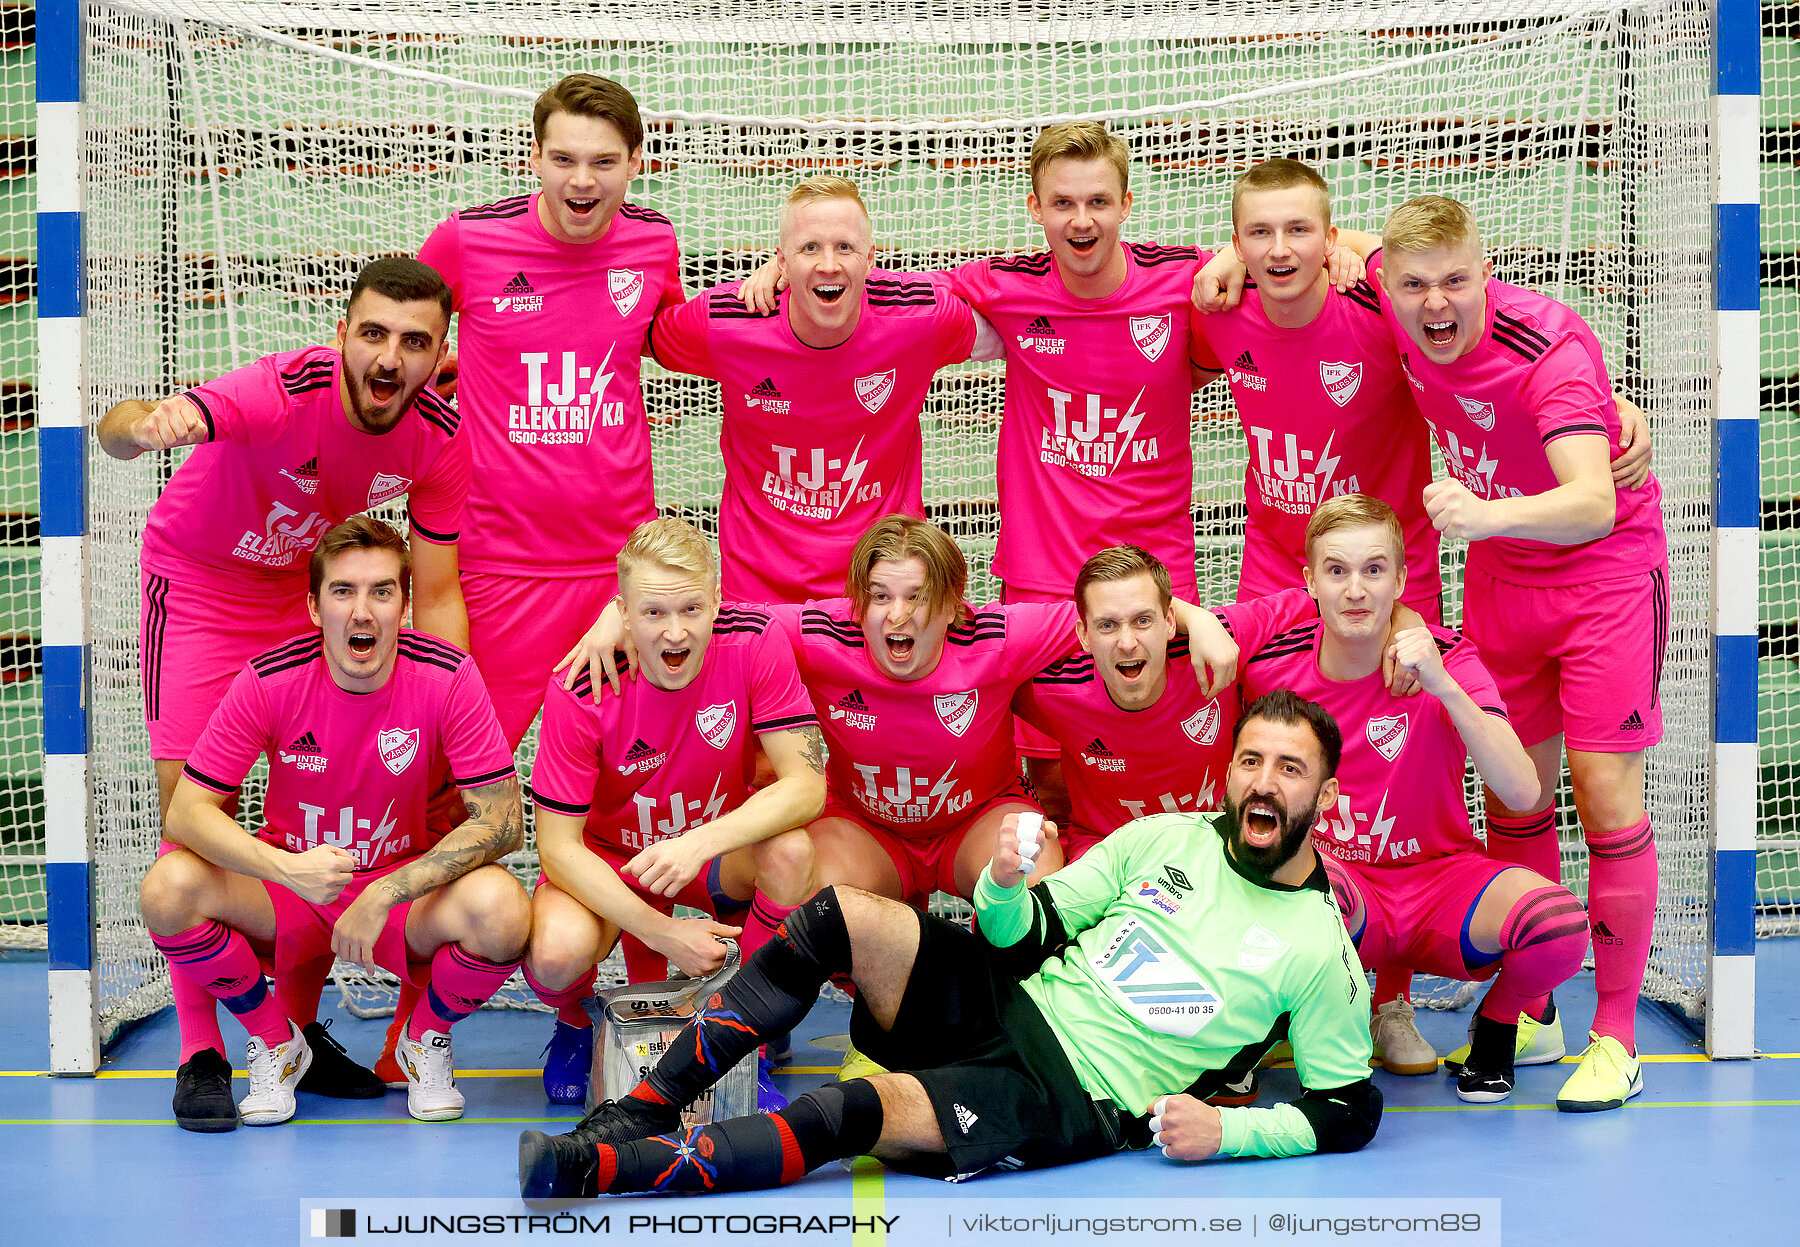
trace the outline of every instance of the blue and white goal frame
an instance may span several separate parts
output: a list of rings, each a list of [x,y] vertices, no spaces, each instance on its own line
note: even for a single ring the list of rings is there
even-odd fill
[[[38,210],[38,370],[43,672],[43,727],[48,917],[50,1069],[57,1074],[91,1074],[100,1060],[96,1015],[95,944],[84,584],[86,417],[83,384],[82,206],[80,181],[82,8],[80,0],[40,0],[36,12]],[[1755,0],[1718,0],[1716,12],[1716,261],[1715,512],[1714,607],[1715,659],[1712,801],[1714,862],[1705,1025],[1707,1051],[1716,1058],[1754,1055],[1760,471],[1759,186],[1761,68],[1760,7]]]

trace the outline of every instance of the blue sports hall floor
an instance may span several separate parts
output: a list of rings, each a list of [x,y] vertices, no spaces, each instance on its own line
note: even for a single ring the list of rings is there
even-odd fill
[[[879,1208],[883,1199],[926,1198],[952,1209],[986,1198],[1103,1195],[1133,1198],[1498,1197],[1506,1242],[1552,1244],[1766,1243],[1792,1232],[1800,1153],[1800,941],[1770,941],[1758,948],[1758,1060],[1708,1063],[1687,1030],[1653,1007],[1639,1015],[1646,1090],[1620,1111],[1575,1116],[1554,1111],[1554,1095],[1571,1064],[1522,1069],[1512,1100],[1498,1106],[1464,1105],[1445,1076],[1403,1078],[1376,1072],[1387,1106],[1377,1139],[1358,1154],[1187,1165],[1151,1152],[1125,1154],[1061,1169],[995,1174],[956,1186],[890,1173],[865,1160],[854,1174],[828,1165],[783,1194],[797,1206],[824,1213]],[[294,1240],[305,1198],[516,1197],[516,1138],[529,1125],[553,1130],[576,1114],[547,1107],[535,1065],[550,1025],[545,1015],[485,1013],[456,1028],[457,1065],[469,1108],[461,1122],[431,1125],[410,1121],[399,1091],[382,1102],[339,1102],[303,1095],[293,1123],[212,1136],[182,1132],[168,1115],[177,1035],[170,1010],[130,1031],[111,1049],[98,1078],[48,1078],[44,960],[15,954],[0,966],[0,1244],[214,1244]],[[790,1095],[829,1078],[838,1054],[800,1043],[782,1086]],[[384,1026],[338,1013],[333,1030],[359,1059],[372,1063]],[[1421,1028],[1443,1053],[1459,1044],[1468,1014],[1420,1012]],[[1557,994],[1570,1028],[1592,1016],[1592,985],[1585,974]],[[826,1037],[846,1029],[846,1007],[821,1003],[798,1034]],[[1263,1102],[1294,1093],[1291,1069],[1268,1076]],[[759,1194],[703,1201],[716,1213]],[[243,1094],[241,1046],[232,1053]]]

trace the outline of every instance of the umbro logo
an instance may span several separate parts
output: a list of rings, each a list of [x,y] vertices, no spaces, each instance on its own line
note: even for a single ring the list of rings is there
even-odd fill
[[[495,313],[533,313],[541,311],[543,303],[542,296],[536,293],[527,276],[521,270],[503,286],[499,295],[492,298]]]
[[[1163,871],[1164,881],[1174,890],[1184,893],[1192,890],[1193,886],[1190,880],[1180,868],[1164,863]]]
[[[315,456],[293,470],[283,470],[279,473],[293,482],[305,494],[309,496],[316,494],[319,484],[320,475],[318,458]]]
[[[876,716],[872,713],[859,689],[853,689],[829,708],[829,719],[860,730],[873,730],[876,725]]]
[[[1645,725],[1638,711],[1634,709],[1630,714],[1619,726],[1618,731],[1641,731],[1645,730]]]
[[[953,1103],[953,1110],[961,1132],[965,1136],[969,1135],[971,1128],[979,1121],[978,1115],[959,1103]]]

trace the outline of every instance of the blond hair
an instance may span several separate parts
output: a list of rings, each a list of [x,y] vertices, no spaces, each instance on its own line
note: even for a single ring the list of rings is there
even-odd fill
[[[1467,207],[1458,201],[1440,195],[1422,195],[1407,201],[1390,214],[1383,228],[1382,241],[1384,251],[1417,254],[1465,245],[1479,256],[1482,249],[1479,229],[1473,215]]]
[[[1140,574],[1148,574],[1157,587],[1161,609],[1168,611],[1173,599],[1171,579],[1165,565],[1156,557],[1137,545],[1126,543],[1102,550],[1086,560],[1079,572],[1074,587],[1074,601],[1083,620],[1088,616],[1086,592],[1090,585],[1128,580]]]
[[[847,576],[847,592],[859,616],[866,613],[870,600],[869,578],[876,563],[919,558],[926,572],[918,608],[929,619],[949,603],[961,608],[967,584],[967,564],[960,549],[944,530],[922,520],[896,515],[881,519],[861,536],[852,551]]]
[[[1085,121],[1053,124],[1044,128],[1034,142],[1030,157],[1029,169],[1033,192],[1037,191],[1039,178],[1045,167],[1059,159],[1089,160],[1105,159],[1112,163],[1119,175],[1121,195],[1129,189],[1130,150],[1121,138],[1110,132],[1104,122]]]
[[[710,544],[702,533],[687,521],[666,516],[639,524],[617,557],[617,576],[622,593],[642,570],[658,568],[699,576],[709,587],[717,583],[717,564]]]
[[[1312,187],[1318,194],[1320,212],[1327,228],[1331,223],[1331,201],[1329,187],[1321,175],[1310,166],[1291,158],[1275,158],[1253,165],[1234,182],[1231,200],[1231,212],[1234,229],[1240,217],[1242,197],[1248,193],[1283,190],[1304,186]]]
[[[791,225],[795,210],[803,205],[833,200],[853,201],[861,211],[866,224],[870,219],[867,208],[855,183],[843,176],[832,174],[819,174],[802,180],[786,196],[780,211],[779,232],[784,238]]]
[[[385,549],[395,554],[399,563],[398,580],[402,598],[410,597],[411,575],[410,551],[406,538],[384,521],[366,514],[360,514],[351,517],[327,531],[313,551],[309,561],[309,594],[317,599],[325,583],[326,564],[340,554],[357,549]]]
[[[628,156],[642,147],[643,126],[637,102],[629,90],[614,80],[587,73],[575,73],[567,76],[540,94],[534,106],[532,123],[535,141],[541,148],[550,116],[561,113],[605,121],[613,125],[625,142]]]
[[[1393,548],[1397,568],[1405,568],[1406,555],[1403,531],[1396,511],[1381,499],[1362,494],[1346,494],[1329,498],[1315,509],[1305,528],[1305,545],[1308,564],[1312,561],[1316,544],[1334,531],[1374,526],[1383,527]]]

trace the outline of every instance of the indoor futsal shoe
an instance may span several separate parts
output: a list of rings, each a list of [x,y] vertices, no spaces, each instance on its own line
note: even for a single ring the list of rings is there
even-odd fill
[[[409,1084],[397,1060],[396,1052],[404,1027],[404,1019],[396,1012],[384,1036],[383,1050],[374,1067],[375,1076],[390,1090],[406,1090]]]
[[[576,1027],[558,1019],[551,1037],[544,1050],[543,1085],[549,1102],[563,1104],[582,1104],[586,1098],[592,1065],[594,1034],[592,1026]]]
[[[352,1060],[344,1047],[329,1032],[330,1020],[309,1023],[301,1029],[312,1055],[312,1062],[298,1085],[298,1090],[336,1099],[375,1099],[383,1097],[388,1089],[375,1073]]]
[[[1567,1112],[1593,1112],[1618,1108],[1642,1091],[1641,1065],[1637,1058],[1627,1053],[1619,1039],[1590,1032],[1590,1044],[1581,1056],[1577,1069],[1564,1084],[1557,1098],[1557,1109]]]
[[[527,1199],[568,1198],[591,1198],[598,1195],[598,1155],[596,1143],[579,1139],[574,1134],[550,1135],[538,1130],[526,1130],[519,1137],[518,1166],[520,1196]]]
[[[1566,1052],[1561,1020],[1552,1003],[1543,1022],[1531,1017],[1529,1013],[1521,1012],[1518,1019],[1518,1033],[1513,1062],[1516,1067],[1554,1063],[1561,1060]],[[1468,1055],[1470,1045],[1464,1044],[1444,1059],[1445,1072],[1453,1076],[1457,1075]]]
[[[238,1111],[231,1094],[232,1067],[218,1049],[209,1047],[196,1053],[178,1068],[173,1102],[173,1112],[178,1125],[185,1130],[207,1133],[232,1131],[237,1128],[239,1121]]]
[[[758,1066],[756,1100],[758,1113],[773,1113],[788,1106],[789,1100],[775,1085],[773,1081],[774,1065],[767,1057],[758,1057]]]
[[[869,1058],[852,1045],[847,1048],[837,1074],[837,1082],[844,1082],[859,1078],[869,1078],[876,1075],[889,1072],[887,1068]]]
[[[244,1125],[265,1126],[283,1123],[292,1118],[296,1110],[295,1090],[312,1062],[312,1055],[301,1029],[289,1021],[290,1038],[282,1043],[267,1047],[257,1035],[249,1037],[247,1053],[247,1073],[251,1092],[238,1104],[238,1113]]]
[[[442,1032],[427,1031],[417,1040],[403,1037],[396,1051],[399,1064],[407,1079],[408,1113],[417,1120],[431,1122],[453,1121],[463,1116],[465,1097],[456,1087],[450,1036]]]
[[[1516,1024],[1498,1022],[1478,1013],[1472,1022],[1470,1054],[1462,1063],[1456,1076],[1457,1094],[1462,1101],[1473,1103],[1494,1103],[1506,1099],[1512,1092],[1515,1080],[1514,1067],[1510,1058],[1516,1046]]]
[[[671,1133],[682,1128],[679,1110],[634,1096],[627,1096],[620,1100],[606,1099],[584,1116],[574,1129],[559,1137],[575,1139],[591,1150],[597,1144],[619,1144],[655,1135]]]
[[[1370,1028],[1374,1049],[1373,1062],[1394,1075],[1415,1076],[1434,1073],[1438,1066],[1438,1058],[1434,1048],[1423,1038],[1416,1025],[1414,1008],[1410,1001],[1397,997],[1381,1004],[1371,1019]]]

